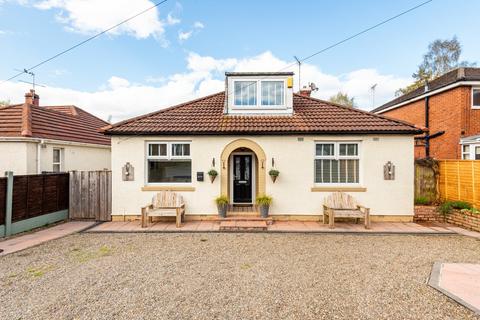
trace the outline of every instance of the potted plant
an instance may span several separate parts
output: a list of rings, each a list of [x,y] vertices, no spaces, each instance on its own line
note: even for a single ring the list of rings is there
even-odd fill
[[[265,195],[263,195],[256,198],[256,202],[259,207],[261,216],[263,218],[268,218],[269,208],[272,202],[272,197]]]
[[[218,213],[220,217],[225,218],[226,216],[228,205],[229,201],[227,196],[226,196],[223,195],[216,198],[215,201],[217,205],[217,207]]]
[[[279,175],[279,171],[275,169],[271,169],[269,172],[269,174],[273,182],[274,184]]]
[[[211,183],[213,183],[215,179],[218,175],[218,172],[214,169],[210,169],[212,170],[208,171],[208,174],[210,178]]]

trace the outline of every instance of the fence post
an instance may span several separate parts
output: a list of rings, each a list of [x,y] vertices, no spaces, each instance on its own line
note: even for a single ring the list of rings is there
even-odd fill
[[[4,236],[6,237],[11,235],[12,213],[13,203],[13,172],[9,171],[5,172],[5,174],[7,178],[7,183],[6,202],[5,223],[5,234]]]

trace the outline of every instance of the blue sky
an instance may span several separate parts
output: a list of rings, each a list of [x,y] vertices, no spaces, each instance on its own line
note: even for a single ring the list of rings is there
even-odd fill
[[[300,5],[285,1],[185,1],[169,1],[147,15],[139,17],[136,25],[99,38],[37,69],[37,82],[45,84],[50,88],[38,88],[43,101],[53,104],[67,103],[76,104],[90,111],[97,110],[101,116],[113,115],[115,120],[131,116],[202,94],[218,91],[225,70],[270,69],[292,62],[293,56],[304,57],[350,35],[422,2],[418,0],[389,1],[371,0],[356,1],[348,0],[303,1]],[[369,85],[380,81],[377,104],[392,98],[394,90],[408,81],[425,52],[429,42],[437,38],[450,38],[456,34],[463,45],[462,59],[479,62],[480,43],[478,33],[472,25],[480,11],[480,0],[435,0],[429,4],[396,20],[307,61],[305,76],[302,80],[320,82],[318,97],[327,98],[334,91],[343,90],[356,98],[363,108],[369,109]],[[0,0],[0,80],[15,74],[14,69],[28,67],[86,38],[102,28],[131,15],[151,5],[149,0],[126,1],[98,1],[86,0],[94,5],[81,6],[78,0],[20,1]],[[14,81],[0,86],[0,98],[18,102],[29,85]],[[107,100],[122,104],[119,95],[151,95],[121,106],[112,107]]]

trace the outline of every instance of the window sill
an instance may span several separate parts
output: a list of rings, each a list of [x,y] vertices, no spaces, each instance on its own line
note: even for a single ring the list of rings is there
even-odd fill
[[[361,192],[366,192],[368,188],[364,187],[342,186],[317,186],[311,188],[311,192]]]
[[[195,191],[195,187],[187,186],[145,186],[141,188],[141,191]]]

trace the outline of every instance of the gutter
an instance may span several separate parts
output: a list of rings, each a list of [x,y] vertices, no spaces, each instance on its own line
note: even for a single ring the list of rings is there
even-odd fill
[[[392,106],[373,112],[376,114],[380,114],[413,102],[418,101],[427,97],[455,88],[461,86],[480,86],[480,81],[460,81],[431,91],[410,99]]]
[[[52,144],[72,146],[85,147],[89,147],[105,149],[109,149],[112,147],[109,145],[93,144],[77,142],[60,140],[48,139],[35,138],[27,137],[0,137],[0,142],[26,142],[39,143]]]

